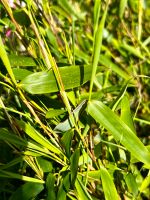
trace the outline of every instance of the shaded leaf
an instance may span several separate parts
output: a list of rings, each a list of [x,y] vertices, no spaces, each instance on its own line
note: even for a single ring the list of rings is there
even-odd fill
[[[41,169],[42,169],[43,172],[51,172],[53,169],[52,163],[49,161],[41,157],[38,157],[36,158],[38,163],[39,164]]]
[[[31,182],[36,183],[44,183],[44,181],[42,180],[30,177],[21,175],[16,173],[8,172],[10,171],[0,170],[0,177],[8,178],[15,179],[19,179],[19,180]]]
[[[70,187],[71,183],[70,182],[70,173],[68,173],[64,178],[62,181],[58,191],[57,198],[57,200],[66,200],[66,196]]]
[[[74,185],[76,178],[78,169],[78,165],[80,154],[80,150],[78,149],[76,149],[72,155],[70,159],[70,163],[71,177],[71,184]]]
[[[64,132],[70,130],[72,127],[73,129],[73,123],[71,121],[70,116],[69,118],[65,120],[66,121],[60,123],[56,126],[54,130],[59,131],[60,131]],[[79,117],[81,113],[84,109],[87,103],[87,102],[88,101],[84,100],[73,110],[72,114],[75,119],[75,121],[78,121],[79,119]]]
[[[47,140],[49,139],[47,139],[41,134],[30,125],[22,121],[18,121],[20,120],[17,121],[20,127],[34,140],[38,143],[42,145],[51,151],[58,154],[59,154],[63,153],[56,147]]]
[[[71,130],[66,132],[65,132],[62,138],[61,137],[61,142],[64,148],[65,148],[66,155],[69,159],[71,155],[71,146],[72,138],[74,133],[73,130]]]
[[[49,173],[46,180],[46,186],[48,194],[46,199],[49,200],[56,200],[56,194],[54,185],[55,183],[55,178],[53,174],[51,173]]]
[[[45,187],[41,184],[36,183],[32,183],[28,182],[29,183],[26,183],[18,188],[12,195],[9,199],[10,200],[29,200],[36,197],[44,188]]]

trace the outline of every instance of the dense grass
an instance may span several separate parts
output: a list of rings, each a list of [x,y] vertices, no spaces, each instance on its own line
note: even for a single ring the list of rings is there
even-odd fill
[[[0,90],[0,147],[1,151],[0,158],[0,199],[5,200],[28,200],[32,199],[63,200],[67,199],[92,200],[104,199],[108,200],[129,199],[150,199],[150,192],[149,188],[150,182],[150,145],[149,141],[150,133],[150,70],[150,53],[149,49],[150,43],[150,27],[149,22],[150,2],[145,0],[81,0],[77,1],[65,0],[40,1],[36,0],[20,0],[13,1],[1,0],[0,7]]]

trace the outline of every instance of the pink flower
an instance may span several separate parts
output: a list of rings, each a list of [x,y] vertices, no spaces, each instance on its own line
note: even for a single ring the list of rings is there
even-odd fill
[[[14,0],[8,0],[8,3],[11,8],[15,8],[16,7],[14,3]]]
[[[10,30],[9,28],[6,32],[6,37],[10,37],[12,32],[11,28]]]

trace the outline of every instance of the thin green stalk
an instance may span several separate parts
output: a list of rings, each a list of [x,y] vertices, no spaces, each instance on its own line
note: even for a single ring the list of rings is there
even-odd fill
[[[94,7],[94,40],[95,38],[96,33],[98,26],[99,20],[101,9],[101,0],[95,0]]]
[[[150,125],[150,121],[144,120],[145,119],[136,118],[136,117],[132,120],[137,121],[141,123],[145,123],[144,124]]]
[[[75,20],[76,19],[72,18],[72,44],[73,58],[73,63],[71,64],[75,65]]]
[[[141,40],[142,30],[142,17],[143,13],[142,2],[144,0],[138,0],[138,40],[140,41]]]
[[[106,8],[103,15],[97,30],[96,33],[94,40],[94,50],[93,57],[92,68],[92,72],[90,84],[89,99],[90,100],[91,100],[91,96],[93,87],[94,80],[96,73],[98,63],[101,49],[102,43],[103,31],[105,23],[107,12],[108,10],[109,0],[107,2]]]

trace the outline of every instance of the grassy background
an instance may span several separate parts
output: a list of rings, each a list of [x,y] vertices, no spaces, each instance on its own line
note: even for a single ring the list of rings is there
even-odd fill
[[[149,187],[150,181],[150,145],[149,141],[150,133],[149,129],[150,125],[150,70],[150,53],[149,49],[150,43],[150,25],[149,21],[150,13],[150,2],[145,0],[85,0],[75,1],[65,0],[41,1],[35,0],[13,1],[1,0],[0,7],[0,101],[0,199],[5,200],[15,200],[42,199],[61,200],[70,199],[89,200],[104,199],[108,200],[129,199],[150,199],[150,193]]]

